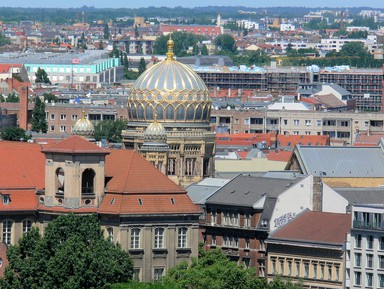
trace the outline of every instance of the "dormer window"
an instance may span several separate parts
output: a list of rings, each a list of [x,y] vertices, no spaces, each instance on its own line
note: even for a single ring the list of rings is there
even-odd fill
[[[10,195],[9,194],[6,194],[2,195],[2,203],[5,204],[9,204],[10,202]]]

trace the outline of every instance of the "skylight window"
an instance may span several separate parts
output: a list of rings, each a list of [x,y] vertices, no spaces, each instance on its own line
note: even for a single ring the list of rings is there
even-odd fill
[[[142,199],[140,198],[138,199],[139,205],[143,205]]]
[[[171,198],[170,200],[172,205],[176,204],[175,203],[174,198]]]
[[[10,197],[7,193],[6,195],[2,195],[2,200],[3,204],[9,204],[10,202]]]

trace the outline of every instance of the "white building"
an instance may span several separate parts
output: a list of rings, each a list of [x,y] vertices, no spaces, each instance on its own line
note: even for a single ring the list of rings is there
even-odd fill
[[[351,232],[347,235],[346,252],[346,261],[345,288],[384,288],[384,204],[381,205],[356,205],[352,206],[352,218],[353,222]]]
[[[294,24],[288,23],[283,23],[281,24],[280,25],[280,31],[295,31],[296,28]]]
[[[239,26],[242,26],[243,28],[248,29],[258,30],[259,28],[259,23],[255,22],[256,21],[244,20],[238,20],[237,22],[236,20],[236,24]]]

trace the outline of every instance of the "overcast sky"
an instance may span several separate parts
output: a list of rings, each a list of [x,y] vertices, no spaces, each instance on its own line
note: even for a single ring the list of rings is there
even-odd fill
[[[365,6],[377,8],[384,8],[384,0],[320,0],[322,1],[314,0],[260,0],[198,0],[190,1],[170,0],[166,1],[162,0],[144,0],[140,1],[128,0],[111,0],[113,1],[98,0],[16,0],[8,1],[4,0],[0,0],[0,6],[5,7],[45,7],[50,8],[54,7],[63,8],[73,7],[77,8],[85,5],[89,6],[93,6],[97,8],[135,8],[153,6],[159,7],[160,6],[172,7],[179,6],[189,7],[204,6],[233,6],[264,7],[283,6],[328,7],[358,7]]]

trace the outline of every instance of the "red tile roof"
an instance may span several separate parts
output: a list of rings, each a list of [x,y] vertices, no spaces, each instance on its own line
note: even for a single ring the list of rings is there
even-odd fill
[[[108,154],[109,151],[98,146],[79,136],[72,136],[58,143],[43,149],[43,152],[54,152],[58,153],[79,154]]]
[[[116,194],[111,194],[107,193],[104,198],[99,209],[99,213],[116,214],[185,214],[200,214],[201,212],[198,206],[194,205],[186,193],[184,194],[132,194],[128,195]]]
[[[293,151],[281,151],[277,150],[279,151],[270,151],[266,156],[269,161],[273,161],[288,162],[290,159],[292,155]]]
[[[310,146],[308,145],[317,146],[324,146],[329,145],[329,136],[321,135],[278,135],[279,148],[280,147],[290,147],[294,148],[294,146],[298,144],[305,145]]]
[[[107,192],[120,192],[128,194],[143,193],[185,193],[185,191],[163,174],[146,160],[139,154],[132,150],[110,150],[110,154],[106,158],[106,176],[112,178],[107,185]]]
[[[10,200],[8,204],[4,204],[1,199],[0,202],[0,211],[2,212],[19,211],[35,211],[37,208],[38,203],[36,195],[35,190],[4,190],[0,189],[0,194],[3,195],[9,195]]]
[[[272,239],[286,240],[291,241],[302,241],[329,244],[341,244],[345,241],[347,232],[351,229],[351,214],[344,214],[308,211],[298,216],[289,223],[275,232],[271,236]]]
[[[0,141],[0,188],[6,188],[10,189],[19,188],[30,188],[43,189],[45,185],[45,159],[44,154],[41,153],[41,146],[37,144],[31,143],[20,142]]]

